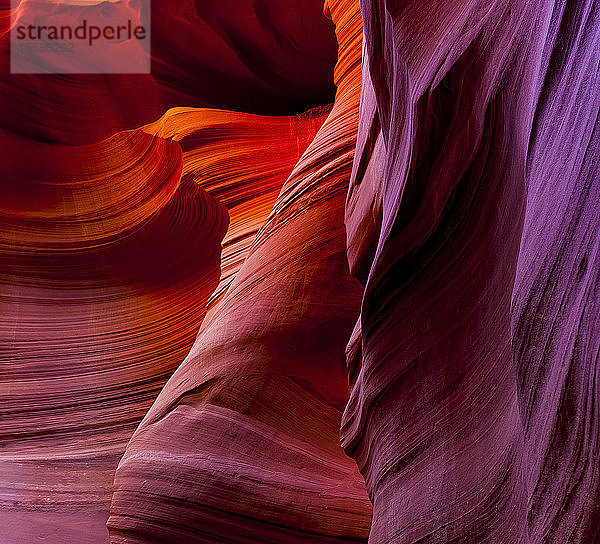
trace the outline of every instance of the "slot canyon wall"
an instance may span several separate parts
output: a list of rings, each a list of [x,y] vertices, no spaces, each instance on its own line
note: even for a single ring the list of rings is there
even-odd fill
[[[3,106],[0,119],[0,543],[156,544],[163,543],[577,544],[600,544],[600,125],[600,3],[596,0],[405,0],[179,1],[152,4],[152,73],[136,75],[34,75],[9,73],[11,8],[0,11],[0,54]]]

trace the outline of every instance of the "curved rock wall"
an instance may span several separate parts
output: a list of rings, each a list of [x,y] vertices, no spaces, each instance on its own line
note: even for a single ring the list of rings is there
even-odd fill
[[[594,2],[480,2],[454,1],[431,3],[362,1],[365,43],[360,129],[346,212],[349,266],[365,287],[360,315],[347,353],[353,389],[342,422],[342,440],[347,453],[356,459],[375,505],[369,543],[500,543],[597,542],[598,534],[598,384],[597,255],[599,216],[597,212],[598,148],[598,4]]]
[[[344,240],[343,209],[355,144],[360,76],[361,25],[357,2],[339,1],[327,5],[338,34],[340,56],[336,70],[337,96],[331,112],[283,186],[271,212],[250,248],[249,254],[234,279],[208,313],[190,354],[171,378],[131,440],[115,475],[115,490],[108,525],[112,542],[166,542],[174,539],[187,542],[333,542],[366,541],[370,519],[370,505],[354,463],[344,455],[339,443],[339,423],[347,392],[344,347],[357,314],[362,290],[347,269]]]
[[[597,0],[435,0],[329,0],[325,1],[180,0],[153,4],[152,75],[8,75],[10,10],[0,13],[0,123],[0,541],[92,544],[368,542],[372,544],[600,544],[598,395],[599,309],[600,5]]]

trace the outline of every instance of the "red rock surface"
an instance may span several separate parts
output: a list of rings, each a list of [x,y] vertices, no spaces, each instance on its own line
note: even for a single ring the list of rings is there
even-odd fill
[[[130,435],[169,376],[188,351],[200,324],[206,300],[218,281],[219,243],[227,227],[227,210],[195,184],[181,181],[182,153],[178,144],[137,131],[119,134],[101,143],[80,147],[59,147],[26,142],[4,134],[0,235],[2,305],[0,335],[7,340],[1,353],[2,371],[0,393],[0,500],[2,505],[3,543],[23,542],[23,524],[30,533],[32,542],[42,537],[47,542],[102,542],[114,469]]]
[[[10,9],[0,12],[0,368],[0,543],[95,544],[368,542],[372,544],[600,544],[599,322],[600,174],[600,6],[597,0],[437,0],[339,0],[290,2],[258,0],[153,2],[151,75],[8,75]]]
[[[326,118],[330,107],[324,106],[293,117],[267,117],[216,110],[188,108],[175,108],[169,111],[158,121],[143,128],[147,132],[180,142],[183,152],[182,179],[198,184],[228,208],[230,221],[228,230],[222,242],[221,267],[221,282],[210,297],[212,304],[227,288],[246,257],[253,239],[271,211],[283,182]]]
[[[277,197],[277,190],[323,122],[327,109],[292,117],[266,117],[230,112],[187,109],[170,111],[158,122],[141,130],[120,133],[104,141],[86,146],[61,146],[27,141],[3,132],[0,236],[2,303],[0,336],[8,342],[0,354],[3,367],[0,400],[0,500],[2,505],[3,543],[21,543],[23,538],[90,543],[109,541],[106,528],[114,471],[128,439],[166,381],[188,352],[204,316],[207,299],[218,285],[220,244],[230,220],[223,251],[224,286],[248,249],[249,241]],[[253,156],[253,169],[245,166]]]
[[[339,421],[348,394],[344,349],[357,313],[362,291],[358,283],[350,277],[345,258],[343,210],[356,136],[360,74],[361,26],[357,3],[345,1],[327,4],[337,31],[341,51],[335,75],[338,88],[333,109],[281,190],[272,211],[231,284],[209,311],[190,354],[171,378],[131,440],[115,475],[115,490],[108,525],[112,542],[333,542],[366,541],[370,520],[370,505],[354,463],[344,455],[339,443]]]
[[[93,543],[108,542],[106,526],[115,468],[130,436],[163,385],[188,352],[204,316],[206,301],[219,282],[220,242],[226,232],[221,262],[224,288],[248,251],[249,242],[268,214],[282,184],[324,120],[327,107],[294,116],[270,117],[207,109],[181,108],[169,109],[157,123],[132,132],[115,132],[154,120],[170,106],[203,104],[270,113],[290,112],[332,98],[336,43],[331,22],[323,15],[321,3],[309,0],[291,5],[281,2],[191,3],[153,5],[153,75],[46,76],[9,74],[8,16],[3,18],[0,42],[2,108],[0,208],[1,363],[0,422],[0,541],[7,544],[29,541]]]
[[[331,102],[334,92],[332,73],[336,57],[336,42],[331,22],[323,15],[322,0],[302,0],[294,2],[265,0],[178,0],[174,2],[152,2],[152,74],[110,74],[84,75],[10,74],[10,16],[0,19],[0,92],[3,98],[0,120],[0,127],[32,139],[72,144],[91,143],[109,137],[119,130],[137,128],[162,116],[168,108],[179,106],[207,106],[262,114],[281,115],[302,112],[314,105]],[[11,0],[3,0],[8,8]]]

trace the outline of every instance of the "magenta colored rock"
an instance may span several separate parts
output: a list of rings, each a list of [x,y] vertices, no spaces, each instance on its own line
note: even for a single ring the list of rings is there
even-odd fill
[[[518,372],[519,397],[526,435],[526,471],[529,496],[529,534],[531,544],[594,544],[600,541],[600,376],[598,367],[600,347],[600,113],[600,7],[597,2],[583,1],[555,2],[546,36],[539,79],[535,90],[536,106],[527,164],[527,206],[513,298],[513,350]]]
[[[347,453],[356,459],[374,504],[370,543],[443,544],[597,542],[599,529],[598,386],[598,191],[598,3],[453,1],[430,3],[366,0],[362,2],[365,48],[359,135],[346,212],[349,267],[365,286],[361,314],[347,352],[353,390],[342,421],[342,440]]]

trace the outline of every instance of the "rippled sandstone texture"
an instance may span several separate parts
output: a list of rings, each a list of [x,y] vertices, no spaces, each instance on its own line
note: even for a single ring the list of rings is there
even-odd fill
[[[227,229],[222,255],[224,282],[246,250],[263,207],[276,200],[273,185],[279,186],[321,125],[326,111],[319,110],[297,117],[270,118],[219,111],[171,111],[156,127],[116,135],[99,143],[77,148],[27,142],[4,133],[3,163],[2,218],[0,222],[2,306],[1,334],[9,347],[0,351],[3,367],[0,412],[2,519],[8,526],[8,537],[20,541],[23,523],[36,534],[85,542],[106,541],[104,526],[108,513],[114,470],[129,437],[172,372],[188,353],[203,317],[207,300],[218,284],[220,243]],[[185,119],[179,119],[177,135],[154,136],[172,116],[195,118],[195,133],[185,134]],[[262,151],[254,175],[243,169],[248,155]],[[194,151],[208,148],[210,157],[195,165]],[[226,149],[229,172],[238,172],[238,178],[224,170],[218,149]],[[97,529],[87,536],[84,522],[91,517]],[[277,141],[277,157],[269,152]]]
[[[152,2],[152,74],[74,74],[63,76],[10,74],[10,0],[6,0],[0,18],[0,88],[3,104],[0,114],[0,126],[27,138],[74,145],[97,142],[121,130],[137,128],[162,116],[168,108],[180,106],[213,107],[266,115],[283,115],[302,112],[313,105],[329,103],[333,97],[332,73],[336,58],[336,42],[331,22],[323,16],[322,0],[302,0],[291,2],[280,0],[181,0]],[[28,9],[28,0],[20,0],[19,9]]]
[[[365,48],[359,136],[346,212],[349,266],[365,287],[360,316],[347,351],[353,390],[342,420],[342,441],[348,454],[357,460],[375,507],[369,543],[437,544],[462,543],[597,543],[600,537],[599,468],[598,296],[599,278],[598,142],[600,5],[592,1],[501,2],[453,1],[430,3],[364,0],[361,4],[365,31]]]
[[[338,35],[339,57],[335,74],[337,93],[331,112],[287,180],[234,279],[210,309],[188,357],[171,378],[131,440],[115,475],[115,488],[108,525],[112,543],[155,542],[333,542],[367,541],[371,508],[355,464],[343,454],[339,441],[340,415],[348,395],[344,349],[358,311],[362,290],[349,273],[345,256],[343,213],[356,136],[362,29],[357,2],[337,1],[326,4]]]
[[[219,242],[227,227],[227,210],[193,183],[180,183],[182,153],[178,144],[137,131],[119,134],[97,144],[80,147],[56,147],[24,141],[3,133],[0,237],[1,337],[6,340],[0,352],[2,367],[0,395],[0,495],[4,542],[22,542],[43,537],[51,541],[101,542],[114,469],[133,429],[191,344],[202,317],[201,309],[218,279]],[[90,523],[97,529],[86,535]]]
[[[155,87],[175,80],[159,68],[150,76],[8,76],[8,35],[1,36],[4,98],[0,139],[0,540],[4,544],[31,542],[98,544],[110,540],[106,528],[115,469],[129,438],[170,375],[187,355],[204,316],[209,295],[219,286],[219,266],[224,288],[246,254],[251,240],[271,209],[279,189],[325,119],[328,107],[290,116],[274,117],[196,108],[171,108],[158,122],[127,132],[114,130],[135,127],[158,117],[170,104],[209,104],[218,93],[222,105],[273,112],[298,109],[293,101],[312,102],[330,97],[336,39],[319,3],[304,2],[295,7],[271,2],[238,4],[235,13],[248,32],[242,42],[249,57],[237,59],[231,40],[213,41],[212,56],[200,55],[196,84],[216,86],[196,90],[188,78],[186,94],[174,92],[172,85],[155,92]],[[203,35],[237,33],[235,20],[228,29],[221,29],[224,4],[203,7],[196,19],[211,19],[202,29]],[[239,102],[218,89],[242,79],[254,104]],[[173,52],[163,46],[153,48],[156,65],[163,59],[170,71],[181,71],[186,56],[176,55],[179,65],[165,58]],[[258,52],[281,32],[279,49],[272,50],[268,68],[253,64],[252,57],[268,58]],[[288,64],[313,63],[312,75],[299,85]],[[165,27],[182,23],[163,6],[156,6]],[[228,67],[227,79],[211,73],[202,61]],[[263,25],[271,16],[280,21],[278,28]]]
[[[153,74],[148,76],[1,77],[0,145],[0,540],[8,544],[39,541],[50,543],[356,542],[418,544],[595,544],[600,541],[600,458],[598,372],[599,203],[600,7],[597,0],[436,1],[362,0],[341,0],[325,2],[332,24],[317,15],[321,2],[179,1],[153,4]],[[292,114],[333,97],[331,77],[335,55],[334,23],[338,42],[335,104]],[[0,58],[6,71],[8,17],[1,15]]]

